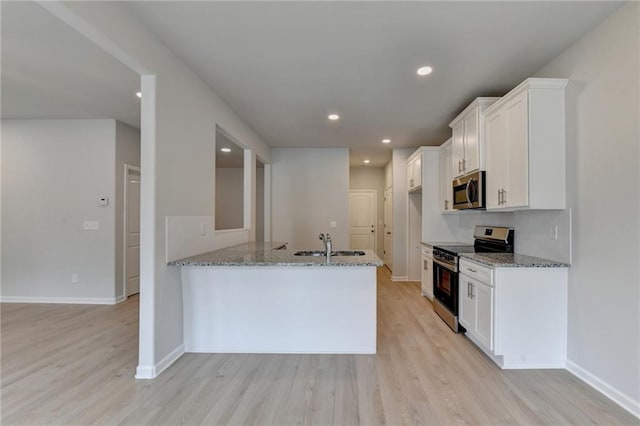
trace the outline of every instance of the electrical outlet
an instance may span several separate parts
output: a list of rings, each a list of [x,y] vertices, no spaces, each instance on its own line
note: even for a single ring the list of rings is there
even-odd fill
[[[100,222],[96,221],[85,220],[83,226],[85,231],[86,230],[98,230],[99,228],[99,223]]]
[[[558,225],[551,225],[549,228],[548,235],[548,239],[551,240],[557,240],[558,238]]]
[[[71,283],[78,283],[79,281],[79,277],[78,273],[72,273],[71,278]]]
[[[337,226],[337,222],[335,221],[330,221],[329,224],[329,228],[336,228]]]
[[[202,236],[206,236],[207,234],[207,228],[206,223],[201,223],[200,231],[200,235]]]

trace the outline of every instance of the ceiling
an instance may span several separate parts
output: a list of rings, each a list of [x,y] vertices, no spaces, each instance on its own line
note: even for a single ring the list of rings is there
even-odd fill
[[[352,165],[359,165],[365,157],[371,160],[370,167],[382,166],[389,160],[391,148],[439,145],[451,135],[447,124],[476,96],[499,96],[535,72],[614,11],[621,2],[297,2],[166,2],[126,2],[126,6],[225,100],[269,145],[276,147],[350,147]],[[114,118],[139,128],[138,76],[33,2],[2,2],[2,118]],[[431,75],[419,78],[414,71],[423,64],[435,68]],[[328,113],[340,113],[340,121],[327,121]],[[392,138],[392,144],[382,145],[381,139]]]
[[[140,118],[140,101],[135,95],[141,85],[139,76],[34,2],[12,2],[2,1],[1,6],[1,61],[2,118],[51,118],[55,119],[72,118],[113,118],[139,128]]]
[[[449,122],[475,97],[501,95],[535,72],[617,8],[622,3],[602,2],[535,2],[135,2],[127,4],[151,30],[198,74],[251,126],[273,147],[350,147],[352,165],[358,165],[365,157],[371,159],[371,166],[382,166],[388,161],[391,148],[442,144],[450,135]],[[415,70],[422,65],[430,65],[435,69],[429,77],[418,77]],[[327,121],[327,115],[333,111],[342,117],[336,122]],[[381,143],[382,138],[392,138],[392,143],[387,146]]]

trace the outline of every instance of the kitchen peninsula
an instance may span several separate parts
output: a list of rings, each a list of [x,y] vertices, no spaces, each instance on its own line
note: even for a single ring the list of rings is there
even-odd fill
[[[170,262],[169,265],[181,267],[183,294],[184,339],[186,352],[231,353],[339,353],[372,354],[376,352],[376,267],[382,265],[382,261],[369,249],[361,256],[333,256],[329,263],[324,256],[295,256],[295,250],[282,248],[282,243],[247,243]]]

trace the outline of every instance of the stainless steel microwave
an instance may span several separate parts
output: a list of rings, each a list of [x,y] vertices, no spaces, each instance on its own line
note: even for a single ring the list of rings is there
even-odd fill
[[[467,209],[482,209],[486,207],[485,172],[483,171],[478,171],[460,177],[453,180],[452,184],[453,188],[453,208],[458,210]]]

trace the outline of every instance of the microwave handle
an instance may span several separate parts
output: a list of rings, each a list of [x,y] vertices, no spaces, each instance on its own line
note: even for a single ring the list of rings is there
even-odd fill
[[[470,193],[469,194],[470,187],[473,181],[473,178],[470,178],[465,187],[465,195],[466,193],[467,201],[470,208],[472,205]]]

